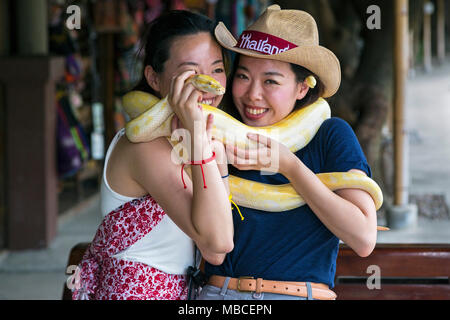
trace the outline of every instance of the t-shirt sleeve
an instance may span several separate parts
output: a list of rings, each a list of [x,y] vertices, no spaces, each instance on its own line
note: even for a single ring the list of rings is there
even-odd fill
[[[324,165],[323,172],[345,172],[351,169],[358,169],[365,172],[370,178],[372,175],[371,170],[357,138],[353,130],[347,122],[339,118],[334,117],[326,120],[322,125],[324,130],[323,132],[325,140],[323,146]]]

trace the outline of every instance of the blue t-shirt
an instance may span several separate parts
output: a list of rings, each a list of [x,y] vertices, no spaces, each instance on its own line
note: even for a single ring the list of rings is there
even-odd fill
[[[330,288],[334,287],[334,280],[336,265],[336,260],[339,247],[339,239],[327,229],[306,204],[296,209],[282,212],[267,212],[239,206],[244,218],[243,222],[235,209],[233,210],[234,228],[234,249],[226,257],[222,265],[216,266],[206,263],[205,270],[207,275],[218,275],[234,277],[248,276],[270,280],[289,281],[307,281],[328,284]],[[307,146],[295,153],[298,158],[311,170],[315,173],[332,172],[345,172],[351,169],[359,169],[365,172],[370,177],[371,171],[357,139],[352,129],[344,120],[337,118],[330,118],[323,123],[314,137]],[[230,174],[250,180],[271,184],[284,184],[290,182],[281,174],[269,175],[261,175],[259,171],[240,171],[230,165]]]

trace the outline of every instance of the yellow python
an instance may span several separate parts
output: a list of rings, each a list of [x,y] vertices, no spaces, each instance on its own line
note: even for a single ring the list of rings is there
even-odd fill
[[[242,148],[254,146],[255,142],[250,140],[246,136],[248,132],[257,133],[278,141],[294,152],[306,146],[316,133],[324,120],[330,117],[330,107],[324,99],[320,98],[317,102],[294,112],[284,119],[274,125],[263,127],[249,127],[217,108],[202,104],[203,111],[207,114],[212,113],[214,117],[214,126],[211,134],[220,141],[235,144]],[[167,97],[160,100],[149,93],[138,91],[132,91],[123,96],[123,106],[131,119],[126,125],[126,134],[129,140],[134,143],[149,141],[162,136],[171,137],[171,120],[174,114],[167,102]],[[288,210],[304,205],[304,201],[290,184],[280,185],[270,185],[244,179],[230,175],[229,182],[230,190],[234,200],[241,206],[272,212],[279,212]],[[362,174],[346,172],[318,173],[318,178],[332,191],[348,188],[355,188],[364,190],[372,196],[377,210],[382,206],[383,196],[380,188],[373,180]],[[215,79],[205,75],[195,75],[187,80],[200,90],[217,94],[223,94],[225,90]]]

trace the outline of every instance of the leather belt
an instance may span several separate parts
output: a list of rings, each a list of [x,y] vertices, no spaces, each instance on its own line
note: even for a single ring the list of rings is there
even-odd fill
[[[239,278],[231,278],[228,284],[228,289],[235,290],[241,292],[252,292],[259,293],[263,292],[297,296],[304,297],[308,297],[306,282],[273,281],[260,278],[255,279],[251,277],[241,277]],[[319,283],[310,283],[312,290],[312,298],[320,300],[335,300],[337,296],[327,285]],[[208,284],[217,287],[222,288],[225,282],[226,277],[216,275],[212,275],[209,279]]]

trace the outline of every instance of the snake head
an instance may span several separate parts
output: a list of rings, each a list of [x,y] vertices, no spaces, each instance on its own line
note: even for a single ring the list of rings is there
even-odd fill
[[[193,84],[198,90],[205,92],[211,93],[217,95],[223,95],[225,92],[225,88],[215,79],[214,78],[207,75],[201,74],[197,74],[190,76],[187,80],[187,82],[189,82]]]

